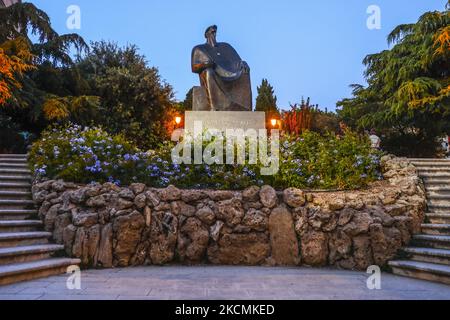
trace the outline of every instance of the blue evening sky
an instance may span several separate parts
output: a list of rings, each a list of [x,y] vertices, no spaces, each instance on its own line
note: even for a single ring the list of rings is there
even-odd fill
[[[393,28],[399,24],[415,22],[423,12],[443,9],[447,0],[250,0],[228,0],[224,1],[206,0],[131,0],[127,1],[105,0],[30,0],[48,13],[56,30],[60,33],[75,32],[66,28],[66,10],[69,5],[78,5],[81,9],[81,30],[74,30],[88,41],[107,40],[117,41],[120,45],[136,44],[147,58],[150,65],[157,66],[163,78],[174,87],[177,99],[183,100],[188,90],[199,82],[197,75],[190,73],[190,56],[192,47],[204,42],[203,34],[206,27],[212,24],[218,24],[218,40],[232,44],[244,60],[248,62],[252,71],[253,94],[256,99],[256,88],[264,77],[274,86],[279,106],[284,109],[288,108],[290,103],[299,102],[302,97],[311,97],[312,102],[333,111],[337,101],[352,94],[349,85],[353,83],[364,83],[362,61],[365,56],[388,48],[386,37]],[[369,16],[366,12],[369,5],[378,5],[381,9],[382,30],[369,30],[365,24]]]

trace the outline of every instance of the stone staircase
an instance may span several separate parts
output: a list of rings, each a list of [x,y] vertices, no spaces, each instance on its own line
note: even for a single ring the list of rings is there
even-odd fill
[[[391,261],[389,264],[394,274],[443,283],[450,285],[450,160],[438,159],[411,159],[412,163],[417,167],[420,177],[423,179],[427,193],[428,205],[428,212],[426,215],[426,223],[422,225],[422,234],[414,236],[412,240],[411,246],[402,250],[401,255],[403,260]]]
[[[42,222],[37,220],[37,212],[31,199],[31,174],[27,164],[26,155],[0,155],[0,285],[38,278],[66,272],[67,267],[79,263],[79,259],[57,258],[52,258],[53,255],[60,253],[64,249],[62,245],[49,244],[51,233],[42,231]]]

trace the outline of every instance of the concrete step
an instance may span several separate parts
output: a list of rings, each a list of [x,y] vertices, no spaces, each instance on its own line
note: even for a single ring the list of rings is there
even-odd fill
[[[450,224],[422,224],[422,230],[424,234],[433,235],[446,235],[450,236]]]
[[[0,200],[0,209],[32,209],[34,206],[34,201],[30,200]]]
[[[441,264],[446,265],[450,265],[450,250],[441,249],[423,248],[410,247],[402,249],[402,255],[410,260],[422,262]]]
[[[0,176],[10,177],[11,176],[31,176],[31,171],[28,169],[16,169],[0,168]]]
[[[51,256],[53,254],[64,249],[64,245],[47,244],[49,245],[38,245],[18,247],[6,248],[0,248],[0,265],[4,265],[8,264],[19,263],[34,261],[38,260],[49,259]]]
[[[0,266],[0,285],[4,285],[39,278],[66,273],[68,266],[77,265],[80,263],[80,259],[56,258],[51,258],[53,259],[48,259],[30,262],[20,263]]]
[[[410,277],[423,280],[438,282],[450,285],[450,266],[443,265],[423,262],[411,261],[407,261],[401,260],[399,261],[390,261],[389,265],[392,269],[392,273],[402,276]]]
[[[450,224],[450,213],[427,213],[426,216],[429,221],[433,224]]]
[[[28,232],[32,232],[38,230],[36,229],[42,227],[43,223],[41,221],[37,220],[0,220],[0,233],[7,233]]]
[[[0,190],[0,200],[30,200],[31,198],[31,191],[4,191]]]
[[[7,209],[3,209],[1,210],[0,211],[0,220],[20,220],[29,219],[33,217],[37,216],[38,213],[37,210],[27,210]]]
[[[16,233],[0,233],[0,248],[15,247],[32,245],[39,244],[47,244],[49,238],[53,235],[48,232],[18,232]]]
[[[414,235],[411,242],[412,246],[419,247],[426,247],[438,249],[450,249],[450,236],[440,235],[428,235],[423,234],[419,235]]]

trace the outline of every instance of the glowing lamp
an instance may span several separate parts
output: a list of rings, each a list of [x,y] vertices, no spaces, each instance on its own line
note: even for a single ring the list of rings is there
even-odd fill
[[[178,126],[182,121],[182,118],[178,116],[176,118],[175,116],[175,121]]]
[[[277,123],[277,120],[275,119],[271,119],[271,123],[272,127],[276,127]]]

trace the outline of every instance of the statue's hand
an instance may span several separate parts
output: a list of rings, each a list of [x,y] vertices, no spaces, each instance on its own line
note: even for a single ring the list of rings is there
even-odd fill
[[[207,68],[213,68],[215,65],[215,63],[211,61],[207,61],[203,63],[203,67],[206,69]]]

